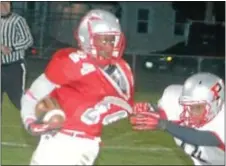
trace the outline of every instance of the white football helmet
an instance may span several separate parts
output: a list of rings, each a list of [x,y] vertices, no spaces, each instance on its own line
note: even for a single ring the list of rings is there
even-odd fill
[[[183,121],[184,121],[186,125],[190,126],[191,127],[200,127],[212,120],[218,113],[222,108],[223,107],[224,99],[224,83],[222,79],[215,75],[210,73],[199,73],[193,75],[186,80],[183,87],[182,92],[182,93],[179,99],[179,103],[183,106],[183,111],[180,117],[182,122]]]
[[[94,57],[99,63],[104,64],[108,64],[112,62],[112,60],[116,60],[122,56],[125,48],[125,39],[124,35],[121,31],[121,27],[120,26],[119,21],[116,17],[116,16],[109,12],[101,9],[96,9],[88,12],[83,18],[80,23],[75,35],[79,45],[82,50],[92,57]],[[101,47],[96,44],[95,43],[95,39],[98,35],[101,36],[113,36],[114,38],[110,55],[108,58],[103,58],[105,57],[101,56],[99,52],[104,50],[105,48],[103,46]],[[106,41],[103,41],[103,45],[104,43]]]

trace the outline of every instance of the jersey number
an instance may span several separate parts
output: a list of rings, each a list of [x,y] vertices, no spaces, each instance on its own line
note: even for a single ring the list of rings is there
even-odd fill
[[[89,108],[85,111],[81,117],[82,122],[83,122],[88,125],[94,125],[99,123],[101,115],[107,112],[109,108],[109,106],[104,104],[100,104],[102,105],[97,105],[93,108]]]
[[[99,123],[102,115],[107,112],[110,108],[109,105],[98,105],[93,108],[90,108],[85,111],[81,117],[82,122],[88,125],[94,125]],[[123,110],[120,110],[120,111],[109,114],[104,117],[103,120],[102,124],[104,125],[108,125],[114,122],[127,117],[128,115],[127,111]]]
[[[103,125],[108,125],[119,120],[127,117],[128,115],[128,114],[125,110],[121,110],[119,111],[105,116],[103,120]]]
[[[194,150],[189,154],[190,156],[195,158],[200,161],[203,162],[207,163],[207,161],[201,158],[202,154],[202,150],[196,145],[194,146]],[[187,145],[189,144],[186,144],[183,140],[180,145],[180,146],[186,153],[186,149],[185,151]]]
[[[79,62],[81,59],[84,59],[88,57],[83,53],[78,51],[79,52],[69,54],[69,58],[75,63]]]
[[[84,63],[82,64],[81,73],[83,75],[85,75],[95,71],[96,70],[94,65],[89,63]]]

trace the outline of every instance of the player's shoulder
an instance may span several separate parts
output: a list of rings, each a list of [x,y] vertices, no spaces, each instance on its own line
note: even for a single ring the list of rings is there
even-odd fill
[[[168,86],[164,89],[163,93],[162,98],[166,100],[171,99],[175,100],[179,99],[179,97],[182,91],[183,85],[177,84],[173,84]]]
[[[224,123],[225,119],[225,113],[224,104],[222,108],[219,112],[211,121],[199,129],[201,130],[210,131],[217,135],[221,140],[222,141],[224,142],[225,140],[224,135],[225,127]]]
[[[96,71],[96,65],[95,67],[87,56],[87,54],[75,48],[63,48],[58,50],[54,53],[52,58],[46,67],[44,74],[48,77],[48,79],[57,84],[62,84],[66,82],[68,82],[72,80],[76,80],[81,77],[90,73]]]
[[[55,69],[60,67],[60,68],[66,65],[67,65],[70,60],[69,59],[69,55],[72,54],[72,53],[78,51],[74,48],[62,48],[56,51],[52,54],[52,57],[49,62],[47,66],[47,69],[52,68],[50,69],[54,68],[54,71]]]
[[[77,63],[80,64],[78,63],[83,62],[85,61],[91,63],[92,63],[92,62],[88,56],[84,51],[74,48],[70,48],[71,47],[67,48],[63,48],[56,51],[53,55],[51,61],[55,62],[56,60],[57,62],[62,64],[63,63],[67,64],[72,62],[73,65]]]
[[[160,105],[165,107],[166,106],[171,105],[172,102],[178,104],[179,104],[178,100],[182,91],[182,87],[184,86],[177,84],[174,84],[167,86],[164,90],[162,95],[159,101],[159,103]]]
[[[62,48],[58,50],[53,53],[52,60],[58,59],[65,60],[63,59],[68,59],[71,55],[75,56],[79,56],[79,50],[78,50],[75,48],[67,47],[69,48]]]
[[[158,107],[159,107],[164,110],[169,120],[178,120],[180,114],[182,110],[181,111],[181,106],[179,104],[179,98],[182,91],[182,88],[183,86],[179,84],[174,84],[167,86],[164,90],[162,95],[158,102]]]
[[[225,126],[223,125],[219,125],[223,123],[224,124],[225,111],[224,107],[225,108],[223,104],[222,108],[218,113],[210,122],[203,126],[203,128],[207,129],[208,128],[218,128],[219,130],[220,126]]]

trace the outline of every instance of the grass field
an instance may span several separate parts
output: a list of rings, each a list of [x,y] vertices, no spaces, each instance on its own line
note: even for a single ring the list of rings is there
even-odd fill
[[[104,128],[104,132],[103,139],[104,145],[101,152],[96,164],[99,165],[121,164],[136,165],[142,164],[147,165],[190,165],[191,163],[190,159],[184,155],[182,151],[176,147],[172,138],[168,135],[162,132],[136,132],[132,131],[126,119],[122,121],[111,125]],[[21,124],[19,112],[13,106],[5,94],[2,109],[2,165],[25,165],[29,164],[29,161],[33,151],[37,143],[38,139],[27,134],[24,130]],[[160,94],[152,94],[152,96],[147,95],[143,93],[142,94],[136,93],[136,100],[145,100],[156,101]]]

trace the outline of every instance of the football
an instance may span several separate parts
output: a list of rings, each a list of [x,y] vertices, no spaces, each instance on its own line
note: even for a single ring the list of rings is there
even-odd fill
[[[61,108],[56,99],[51,97],[45,97],[37,103],[35,109],[35,113],[36,117],[40,122],[45,123],[51,124],[56,126],[56,128],[61,127],[61,126],[64,122],[65,118],[65,114],[63,110]]]

